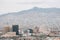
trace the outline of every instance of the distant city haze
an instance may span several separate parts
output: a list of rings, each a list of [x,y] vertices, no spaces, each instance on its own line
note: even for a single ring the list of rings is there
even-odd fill
[[[0,15],[8,13],[20,11],[30,9],[33,7],[46,8],[60,8],[60,0],[0,0]]]
[[[12,27],[12,25],[19,25],[20,28],[26,28],[27,27],[27,28],[34,28],[35,26],[38,26],[38,27],[43,27],[48,29],[49,28],[52,27],[52,28],[57,28],[57,30],[60,30],[60,8],[38,8],[38,7],[34,7],[35,8],[29,9],[29,10],[24,10],[24,11],[14,12],[9,14],[2,15],[0,16],[0,28],[3,29],[1,27],[5,27],[7,24],[9,27]],[[56,30],[56,29],[55,30]]]

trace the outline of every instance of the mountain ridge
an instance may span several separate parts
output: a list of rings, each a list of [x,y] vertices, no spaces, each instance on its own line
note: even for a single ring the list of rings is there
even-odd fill
[[[29,10],[25,10],[20,12],[19,10],[19,12],[15,12],[7,14],[0,16],[0,27],[5,27],[5,25],[8,25],[11,27],[12,25],[17,24],[21,27],[29,27],[27,26],[32,27],[37,26],[42,27],[43,24],[45,28],[46,27],[49,27],[47,28],[53,27],[60,28],[59,25],[60,27],[60,8],[55,8],[51,9],[53,8],[47,8],[49,9],[48,11],[46,7],[45,9],[43,8],[44,9],[40,8],[35,8],[37,7],[30,9]],[[57,11],[56,12],[56,10],[57,10]],[[7,24],[7,23],[8,23],[9,24]],[[59,28],[59,30],[60,30],[60,29]]]
[[[60,12],[60,8],[42,8],[34,7],[32,8],[27,10],[19,11],[18,11],[19,14],[25,12],[29,11],[33,11],[36,12],[34,11],[45,12]],[[13,14],[18,13],[16,12],[13,12],[9,13],[3,15]]]

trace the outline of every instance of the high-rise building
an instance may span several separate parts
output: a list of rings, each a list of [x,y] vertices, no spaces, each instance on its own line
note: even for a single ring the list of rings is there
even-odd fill
[[[31,29],[29,29],[29,33],[33,33],[33,30]]]
[[[17,33],[15,34],[18,35],[19,35],[19,30],[18,32],[19,26],[17,25],[12,25],[12,31]]]

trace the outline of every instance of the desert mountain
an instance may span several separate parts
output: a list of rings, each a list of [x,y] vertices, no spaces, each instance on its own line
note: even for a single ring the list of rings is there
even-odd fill
[[[53,28],[53,27],[59,29],[60,27],[60,8],[39,8],[35,7],[31,9],[18,12],[15,12],[3,15],[0,16],[0,28],[4,27],[6,25],[13,26],[11,25],[18,24],[19,26],[20,27],[28,27],[32,28],[36,26],[40,27]]]

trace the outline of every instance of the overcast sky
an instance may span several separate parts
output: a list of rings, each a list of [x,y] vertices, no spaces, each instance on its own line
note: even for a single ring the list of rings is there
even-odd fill
[[[25,10],[29,9],[33,7],[48,8],[53,7],[60,8],[60,0],[0,0],[0,15],[3,14],[13,12]]]

